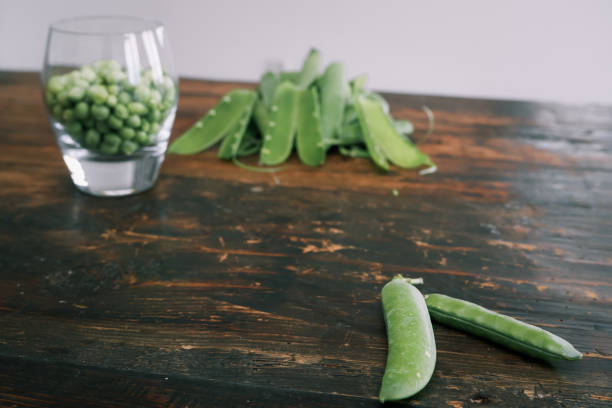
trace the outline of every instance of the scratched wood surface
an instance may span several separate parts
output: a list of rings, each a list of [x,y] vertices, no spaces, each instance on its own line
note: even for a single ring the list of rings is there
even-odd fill
[[[157,407],[244,406],[267,407],[374,407],[386,357],[386,340],[379,295],[382,285],[397,273],[424,278],[423,293],[440,292],[467,299],[546,328],[566,338],[586,355],[582,361],[544,364],[440,325],[434,325],[438,351],[437,368],[429,385],[418,395],[395,406],[458,407],[484,406],[571,407],[612,405],[612,109],[405,95],[388,95],[395,117],[412,119],[421,132],[428,126],[419,106],[426,104],[436,113],[436,132],[422,148],[438,163],[439,173],[422,178],[411,171],[377,172],[367,160],[348,160],[331,153],[324,168],[311,169],[291,159],[280,173],[251,173],[216,159],[214,151],[190,157],[168,156],[155,189],[136,196],[117,199],[94,198],[77,192],[70,182],[43,110],[37,74],[0,72],[0,406],[17,407]],[[182,132],[236,84],[183,80],[173,137]]]

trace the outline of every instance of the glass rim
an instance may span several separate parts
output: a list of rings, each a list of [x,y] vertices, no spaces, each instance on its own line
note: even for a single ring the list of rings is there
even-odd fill
[[[70,17],[57,20],[51,23],[49,27],[49,31],[65,34],[99,36],[117,36],[154,30],[164,26],[162,22],[158,20],[132,16],[122,15],[92,15],[88,16],[82,16]],[[122,30],[118,29],[113,30],[91,29],[92,28],[80,29],[72,27],[70,25],[78,25],[88,21],[93,22],[116,22],[133,23],[134,27]]]

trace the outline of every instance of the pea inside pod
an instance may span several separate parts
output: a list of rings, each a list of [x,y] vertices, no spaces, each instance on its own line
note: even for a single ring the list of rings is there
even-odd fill
[[[558,360],[562,359],[571,360],[581,359],[582,354],[573,347],[568,341],[545,330],[505,315],[500,314],[470,302],[440,294],[429,294],[426,301],[429,311],[434,320],[449,326],[487,339],[530,356],[546,360]]]
[[[380,402],[397,400],[407,398],[417,393],[427,385],[433,373],[436,360],[436,346],[431,322],[425,301],[419,290],[415,288],[412,284],[422,283],[422,279],[406,279],[399,274],[383,287],[381,295],[388,340],[388,350],[386,366],[379,395]]]

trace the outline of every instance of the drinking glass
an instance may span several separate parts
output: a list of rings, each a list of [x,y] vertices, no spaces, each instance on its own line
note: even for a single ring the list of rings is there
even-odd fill
[[[75,186],[80,190],[98,196],[122,196],[137,193],[153,187],[163,162],[175,116],[178,97],[178,79],[175,73],[169,44],[165,28],[160,22],[134,17],[96,16],[65,19],[52,24],[49,29],[41,79],[49,119],[64,160]]]

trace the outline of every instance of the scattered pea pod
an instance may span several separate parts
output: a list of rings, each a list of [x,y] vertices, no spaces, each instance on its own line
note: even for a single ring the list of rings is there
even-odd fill
[[[557,360],[561,359],[572,360],[580,359],[583,355],[578,351],[567,341],[543,329],[495,312],[470,302],[439,294],[429,294],[426,301],[429,311],[434,320],[452,327],[487,339],[530,356],[546,360]]]
[[[425,301],[419,290],[415,288],[412,284],[423,283],[421,279],[407,279],[398,275],[383,287],[381,295],[388,340],[388,351],[386,365],[379,396],[381,402],[403,399],[411,396],[417,393],[427,385],[433,373],[436,360],[436,346],[431,322]]]

